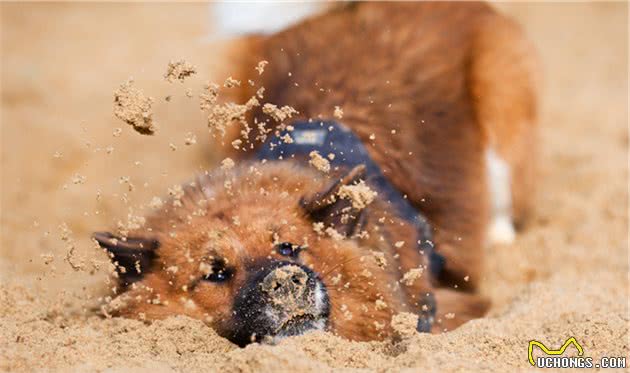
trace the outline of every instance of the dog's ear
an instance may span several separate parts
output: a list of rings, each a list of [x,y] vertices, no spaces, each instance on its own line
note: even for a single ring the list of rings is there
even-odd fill
[[[126,286],[141,279],[144,274],[150,271],[151,267],[156,256],[156,250],[159,246],[159,241],[155,239],[143,237],[128,237],[122,238],[108,232],[95,232],[92,237],[101,247],[107,251],[116,268],[121,285]]]
[[[327,227],[332,227],[339,233],[347,237],[351,237],[358,233],[364,227],[366,217],[363,209],[357,209],[353,207],[351,201],[339,197],[338,194],[341,187],[351,185],[357,182],[365,176],[366,166],[362,164],[355,167],[340,178],[335,180],[321,191],[308,196],[303,196],[300,202],[301,205],[314,222],[321,222]]]

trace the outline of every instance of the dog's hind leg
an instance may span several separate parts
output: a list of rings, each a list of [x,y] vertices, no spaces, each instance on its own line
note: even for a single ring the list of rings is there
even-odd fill
[[[486,239],[487,243],[508,243],[514,240],[514,223],[517,227],[524,224],[532,209],[535,181],[535,163],[537,156],[536,122],[537,118],[537,56],[518,25],[510,20],[493,17],[483,22],[477,32],[472,51],[469,79],[469,87],[471,96],[474,101],[477,118],[483,129],[486,137],[486,166],[491,205],[491,217]]]

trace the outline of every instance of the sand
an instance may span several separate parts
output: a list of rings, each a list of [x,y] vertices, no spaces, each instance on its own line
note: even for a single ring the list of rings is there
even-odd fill
[[[295,109],[289,106],[285,106],[279,107],[276,105],[269,103],[264,104],[262,109],[263,113],[268,115],[277,122],[283,122],[289,119],[299,113]]]
[[[353,208],[360,210],[366,208],[377,197],[377,193],[368,186],[363,180],[359,180],[357,183],[348,185],[342,185],[337,193],[338,197],[349,200],[351,203]]]
[[[153,122],[151,109],[153,101],[152,97],[145,97],[141,90],[134,87],[132,78],[126,82],[121,84],[119,88],[114,93],[114,115],[124,122],[132,126],[138,133],[146,135],[153,135],[155,132],[155,125]]]
[[[628,251],[627,12],[627,4],[507,4],[500,7],[521,21],[540,50],[545,71],[541,128],[541,164],[536,216],[511,246],[488,247],[483,292],[494,301],[489,315],[442,336],[407,333],[410,320],[404,315],[397,319],[398,337],[391,341],[357,344],[320,332],[289,339],[276,346],[253,345],[241,349],[224,340],[199,321],[180,317],[150,324],[124,319],[102,319],[92,309],[107,291],[107,257],[88,239],[93,230],[116,229],[118,222],[143,213],[143,207],[198,171],[218,166],[225,156],[214,150],[206,125],[207,114],[200,112],[198,103],[183,94],[186,88],[199,92],[206,81],[224,81],[231,73],[216,56],[226,45],[208,41],[207,8],[202,4],[123,4],[95,3],[33,4],[1,3],[2,57],[0,272],[0,371],[23,371],[247,371],[415,370],[442,372],[481,370],[502,372],[528,370],[527,349],[529,339],[536,339],[555,349],[572,335],[581,343],[587,356],[628,356]],[[122,124],[112,113],[112,92],[131,75],[148,96],[173,98],[153,101],[153,116],[161,125],[155,136],[139,136],[126,124],[115,138],[111,132]],[[197,67],[197,73],[176,86],[162,79],[167,62],[181,55]],[[169,144],[182,144],[194,134],[198,143],[170,152]]]
[[[322,172],[327,173],[329,172],[331,167],[330,164],[329,160],[325,158],[317,151],[313,151],[308,154],[310,158],[309,162],[313,167]]]
[[[169,62],[166,73],[165,73],[164,77],[167,81],[172,82],[178,80],[183,83],[185,79],[190,76],[197,73],[196,67],[192,65],[184,60],[178,60]]]

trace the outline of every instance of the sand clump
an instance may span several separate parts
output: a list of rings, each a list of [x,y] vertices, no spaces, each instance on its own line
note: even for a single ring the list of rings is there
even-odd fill
[[[185,79],[197,73],[196,67],[192,65],[184,60],[180,60],[178,61],[173,61],[169,62],[164,78],[169,82],[175,82],[173,81],[178,80],[183,83]]]
[[[422,267],[417,267],[419,268],[415,268],[411,269],[404,274],[402,280],[401,278],[401,282],[405,284],[407,286],[413,286],[416,280],[420,279],[422,276],[424,272],[424,268]]]
[[[260,60],[255,68],[259,75],[262,75],[266,66],[268,65],[268,61],[264,60],[261,61]]]
[[[189,146],[197,143],[197,136],[190,132],[188,132],[184,140],[184,144]]]
[[[351,201],[353,208],[360,210],[364,209],[370,204],[371,204],[377,195],[377,192],[373,190],[361,179],[358,183],[349,185],[342,185],[337,193],[339,197]]]
[[[150,97],[145,97],[142,92],[133,86],[134,81],[131,79],[121,85],[114,93],[114,112],[115,116],[133,127],[136,132],[145,135],[154,135],[156,128],[152,118],[152,108],[153,99]]]
[[[226,158],[221,162],[221,168],[224,170],[228,170],[232,169],[235,165],[235,163],[230,157]]]
[[[322,156],[321,155],[318,151],[313,151],[308,154],[310,158],[309,162],[313,167],[322,172],[327,173],[329,172],[331,168],[330,163],[327,159]]]
[[[333,114],[334,117],[338,119],[342,119],[344,114],[343,110],[341,107],[337,106],[335,106]]]
[[[204,88],[203,94],[200,94],[200,110],[205,111],[210,110],[216,103],[218,99],[219,93],[219,86],[215,83],[207,83]]]
[[[228,77],[224,83],[224,87],[227,88],[229,88],[240,87],[241,83],[239,80],[235,79],[230,76],[231,77]]]
[[[234,123],[239,123],[244,127],[248,127],[245,115],[252,109],[260,105],[258,100],[254,97],[244,104],[237,104],[229,102],[221,105],[215,105],[211,107],[208,113],[208,120],[207,118],[208,127],[219,132],[222,136],[227,133],[227,129]]]
[[[221,136],[225,136],[229,127],[236,122],[241,125],[243,129],[242,135],[249,134],[250,127],[246,119],[246,114],[254,108],[261,105],[256,95],[251,97],[245,104],[237,104],[232,102],[220,103],[218,101],[220,87],[214,83],[208,83],[205,87],[204,91],[200,96],[200,106],[201,110],[207,113],[207,125],[213,131],[218,132]],[[241,83],[229,77],[226,81],[224,87],[229,88],[239,85]]]
[[[283,122],[288,119],[292,118],[296,114],[298,114],[297,110],[289,106],[285,106],[279,107],[277,105],[269,103],[264,104],[262,109],[264,113],[268,115],[277,122]]]
[[[252,125],[257,127],[258,132],[255,140],[262,142],[266,140],[268,134],[275,129],[266,127],[268,121],[259,122],[256,118],[253,124],[248,123],[247,116],[253,109],[262,106],[262,112],[279,124],[275,128],[280,131],[292,127],[286,126],[283,122],[300,113],[291,106],[279,106],[269,103],[260,103],[264,98],[265,87],[259,87],[253,95],[243,104],[231,102],[220,102],[219,99],[221,86],[215,83],[207,83],[200,95],[200,109],[207,114],[207,124],[213,134],[217,133],[223,138],[227,133],[229,128],[235,124],[240,125],[240,138],[236,139],[231,142],[232,147],[238,150],[245,149],[245,145],[250,142],[249,135],[252,130]],[[240,87],[242,82],[230,76],[223,82],[223,88],[228,89]],[[267,61],[260,61],[255,68],[261,75],[264,71]],[[292,143],[293,139],[288,133],[280,137],[284,143]],[[250,80],[248,84],[255,88],[255,82]],[[253,149],[253,144],[248,145]]]

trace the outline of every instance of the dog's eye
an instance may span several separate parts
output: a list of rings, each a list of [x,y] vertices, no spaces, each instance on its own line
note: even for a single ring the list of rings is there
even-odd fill
[[[211,271],[203,277],[203,281],[213,282],[217,283],[224,282],[230,279],[233,275],[233,270],[226,267],[225,261],[214,261],[211,266]]]
[[[284,256],[295,257],[297,256],[302,249],[302,247],[298,245],[287,242],[283,242],[276,245],[276,249],[279,254]]]

